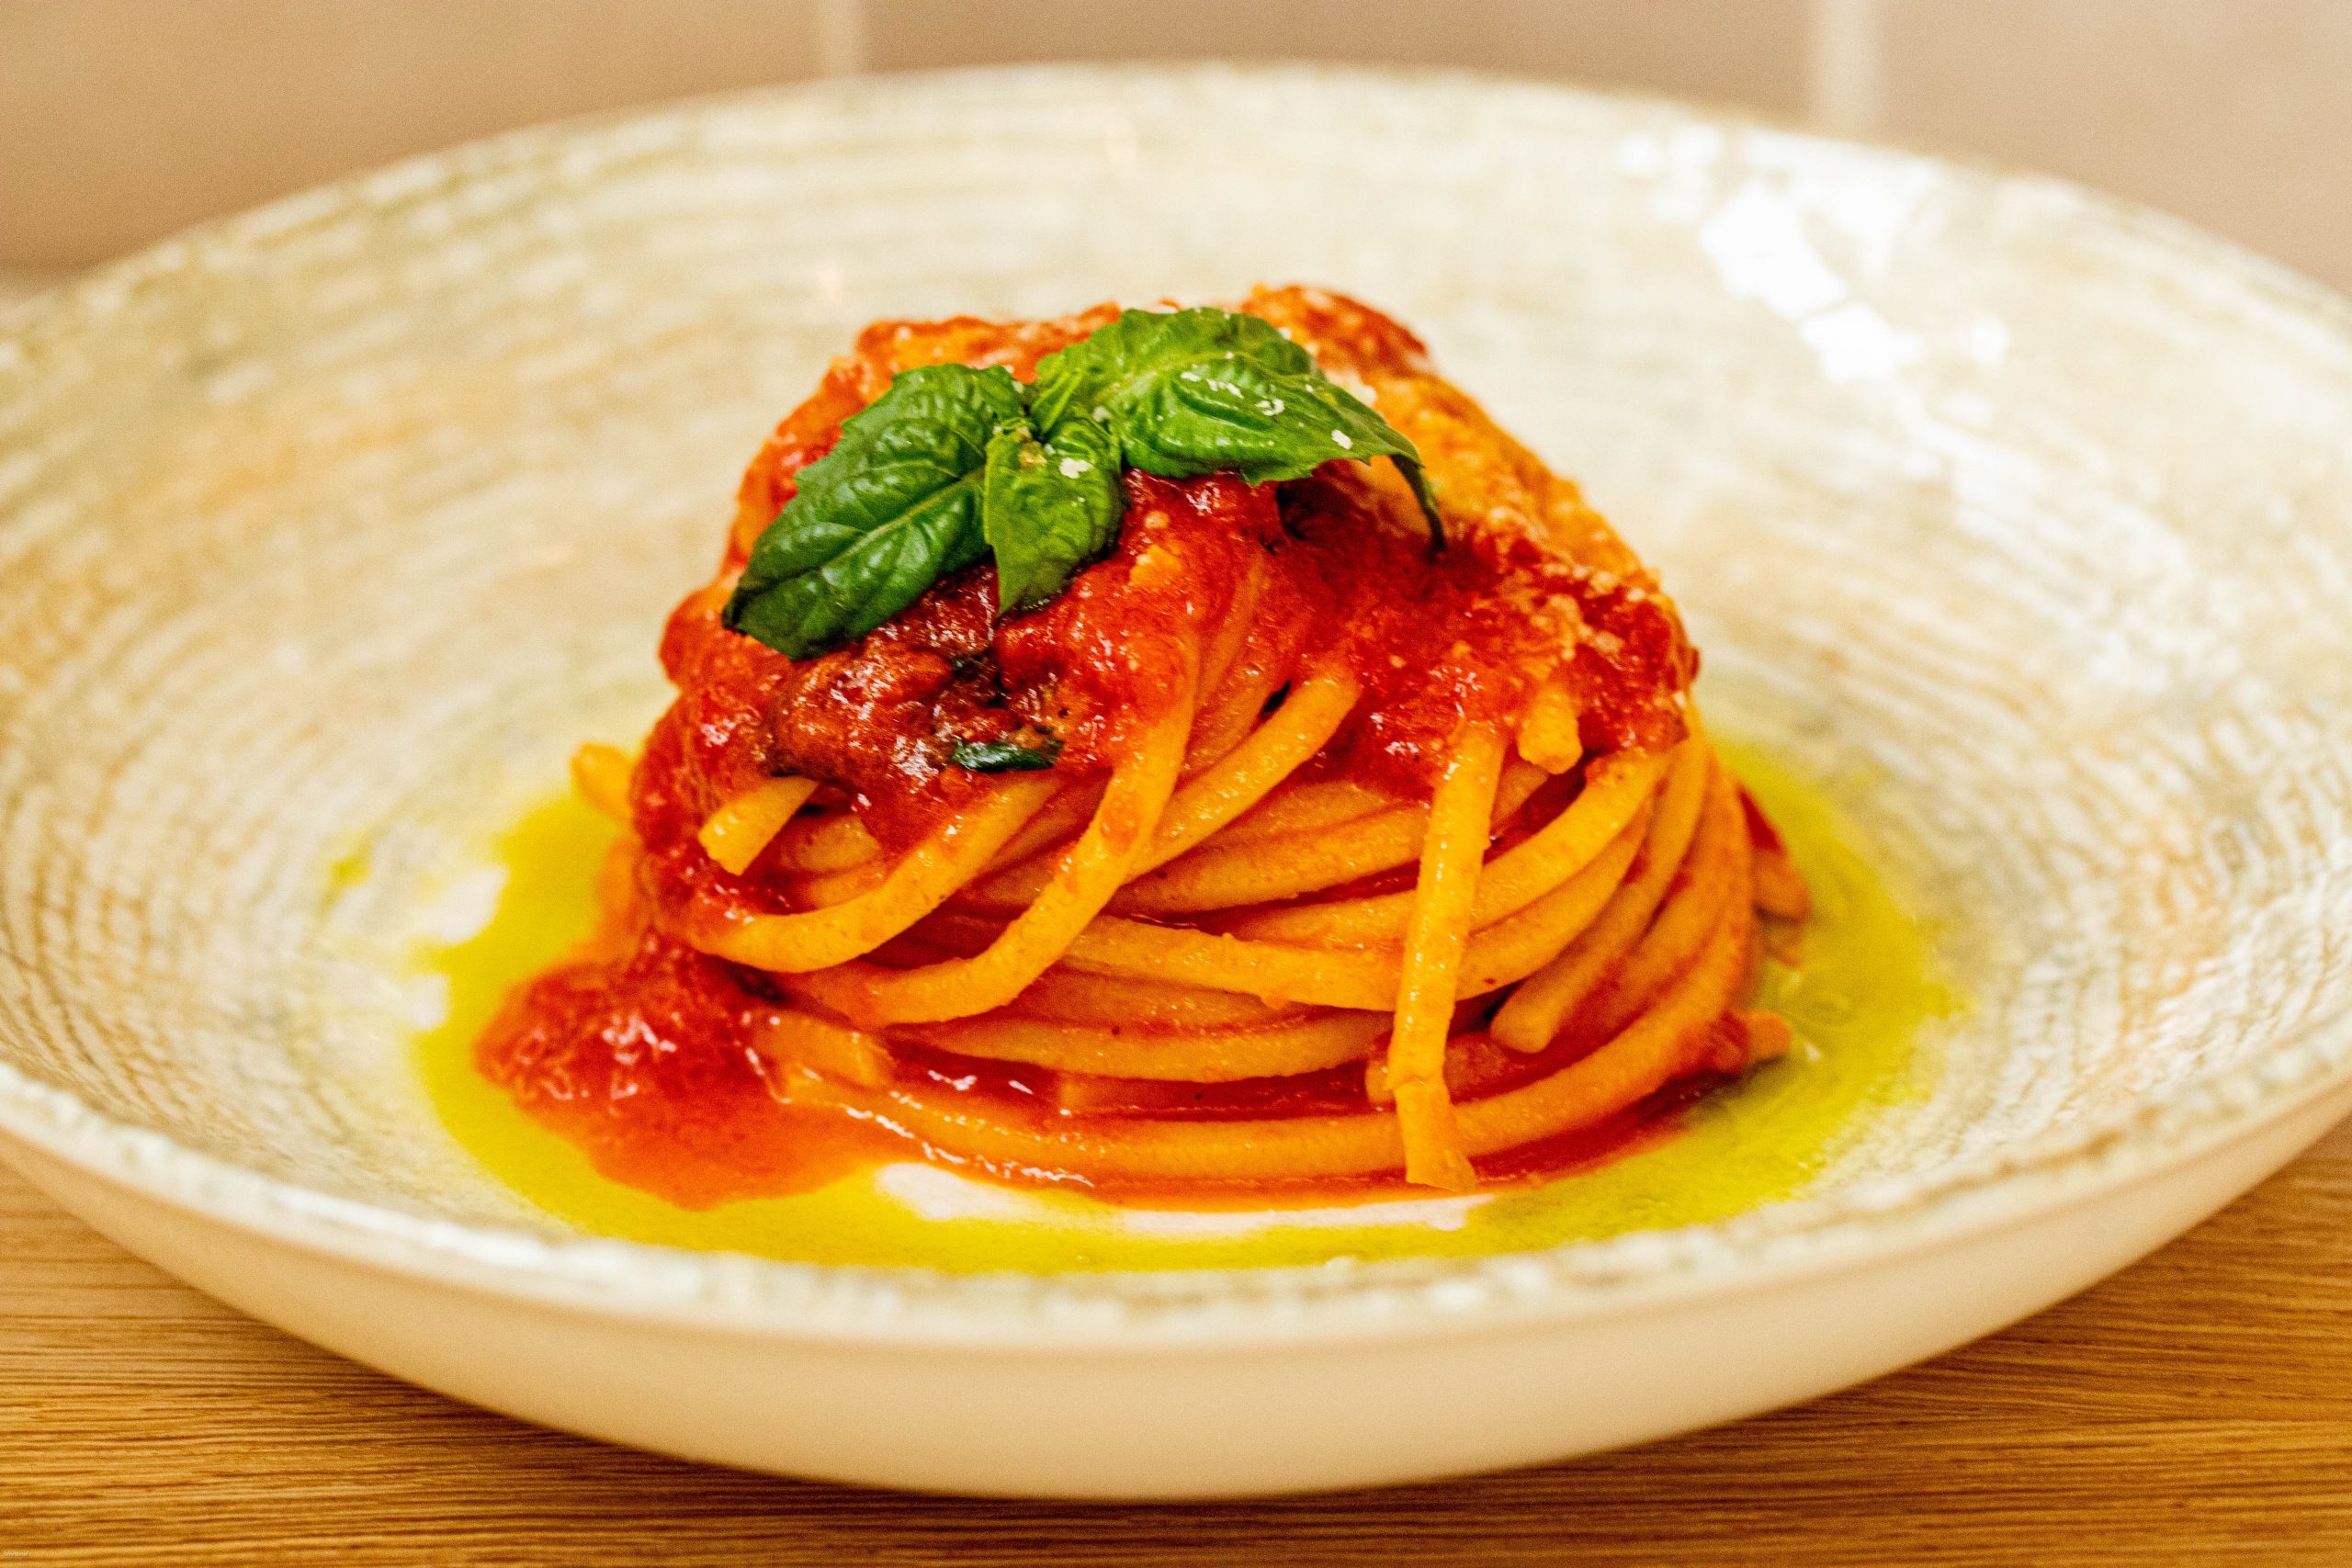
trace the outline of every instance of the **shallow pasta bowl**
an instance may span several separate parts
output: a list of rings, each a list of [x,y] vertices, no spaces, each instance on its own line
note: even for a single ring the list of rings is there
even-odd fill
[[[1672,106],[1464,78],[1196,69],[993,73],[805,88],[522,135],[410,164],[198,232],[107,271],[16,318],[0,347],[0,1136],[31,1179],[110,1235],[221,1298],[329,1347],[452,1394],[584,1433],[792,1473],[992,1494],[1203,1496],[1383,1482],[1544,1460],[1733,1417],[1868,1377],[2030,1313],[2141,1255],[2256,1181],[2352,1107],[2352,306],[2218,241],[2075,190],[1720,120]],[[1834,794],[1928,922],[1960,1008],[1931,1032],[1932,1089],[1851,1129],[1800,1195],[1726,1221],[1494,1257],[1147,1275],[820,1268],[567,1235],[481,1176],[434,1123],[414,1082],[398,959],[460,846],[513,817],[582,737],[631,733],[662,698],[649,650],[668,602],[706,572],[740,464],[857,325],[880,315],[1056,312],[1101,298],[1231,299],[1259,279],[1312,279],[1364,295],[1425,332],[1444,368],[1589,490],[1679,597],[1707,655],[1709,713]]]

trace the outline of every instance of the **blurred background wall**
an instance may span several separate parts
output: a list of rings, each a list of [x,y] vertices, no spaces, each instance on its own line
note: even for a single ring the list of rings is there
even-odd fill
[[[0,0],[0,269],[20,286],[119,254],[193,221],[402,154],[532,121],[702,92],[823,75],[997,62],[1221,55],[1460,65],[1711,98],[1839,131],[2039,167],[2136,197],[2219,229],[2339,286],[2352,288],[2352,0]]]

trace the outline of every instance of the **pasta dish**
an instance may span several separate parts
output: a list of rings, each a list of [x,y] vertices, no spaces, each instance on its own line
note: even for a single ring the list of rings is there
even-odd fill
[[[1671,600],[1579,491],[1495,425],[1396,321],[1329,292],[1261,288],[1236,310],[1092,310],[1054,321],[893,322],[870,327],[773,434],[746,473],[719,572],[673,612],[660,653],[677,696],[636,752],[590,745],[574,761],[581,791],[624,823],[588,944],[512,995],[477,1047],[477,1065],[533,1115],[632,1179],[689,1203],[808,1185],[875,1158],[922,1159],[1005,1180],[1072,1184],[1115,1198],[1252,1202],[1404,1185],[1455,1191],[1559,1172],[1619,1134],[1788,1048],[1788,1024],[1747,1005],[1767,953],[1792,961],[1808,895],[1770,825],[1711,748],[1690,691],[1698,662]]]

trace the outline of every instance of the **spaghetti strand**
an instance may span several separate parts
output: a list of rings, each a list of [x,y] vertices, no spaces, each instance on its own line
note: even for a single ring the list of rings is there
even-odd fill
[[[1503,738],[1492,729],[1473,726],[1458,736],[1431,796],[1429,827],[1404,942],[1394,1028],[1386,1061],[1386,1076],[1399,1123],[1407,1180],[1459,1191],[1475,1185],[1475,1176],[1461,1145],[1444,1074],[1446,1046],[1456,998],[1456,979],[1467,939],[1502,761]]]

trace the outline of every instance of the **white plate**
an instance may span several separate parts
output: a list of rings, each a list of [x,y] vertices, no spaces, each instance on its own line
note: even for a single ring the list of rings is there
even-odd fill
[[[2267,1174],[2351,1106],[2352,902],[2352,309],[2319,288],[2174,223],[2068,189],[1719,120],[1673,106],[1465,78],[1193,69],[996,73],[826,85],[520,135],[401,166],[174,241],[32,310],[0,347],[0,1134],[33,1180],[129,1247],[256,1315],[425,1385],[554,1425],[678,1453],[810,1475],[965,1492],[1210,1496],[1404,1480],[1589,1451],[1805,1398],[1953,1345],[2054,1301],[2156,1246]],[[1177,1274],[988,1276],[796,1265],[567,1236],[472,1168],[423,1111],[396,1024],[405,994],[379,964],[433,880],[590,734],[628,734],[659,696],[649,652],[666,604],[706,571],[741,464],[858,324],[887,314],[1056,312],[1100,299],[1230,298],[1259,278],[1320,282],[1370,298],[1427,334],[1442,366],[1589,490],[1682,601],[1708,660],[1711,711],[1831,787],[1921,907],[1968,1010],[1937,1032],[1935,1090],[1854,1129],[1804,1194],[1729,1221],[1497,1257]],[[371,871],[356,890],[335,879],[362,839]]]

